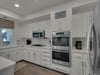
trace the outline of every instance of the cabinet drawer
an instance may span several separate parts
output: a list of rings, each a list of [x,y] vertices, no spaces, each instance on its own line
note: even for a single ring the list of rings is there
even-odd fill
[[[50,62],[52,60],[49,58],[42,58],[42,61],[45,61]]]
[[[51,54],[51,52],[44,51],[41,53],[46,54]]]
[[[42,55],[42,58],[51,58],[51,56],[49,55]]]

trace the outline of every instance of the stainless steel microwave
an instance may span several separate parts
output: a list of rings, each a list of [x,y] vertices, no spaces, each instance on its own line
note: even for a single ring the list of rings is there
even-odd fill
[[[44,30],[42,31],[33,31],[32,36],[34,38],[45,38],[45,31]]]

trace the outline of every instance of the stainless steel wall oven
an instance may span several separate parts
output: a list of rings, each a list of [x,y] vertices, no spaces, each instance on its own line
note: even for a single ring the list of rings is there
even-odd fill
[[[52,57],[53,61],[52,59],[53,63],[58,64],[65,66],[70,66],[71,62],[70,57],[70,32],[69,31],[67,32],[53,32],[52,39]]]

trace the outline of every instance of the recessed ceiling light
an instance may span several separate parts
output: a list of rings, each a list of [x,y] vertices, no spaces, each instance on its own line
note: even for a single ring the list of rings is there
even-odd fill
[[[18,8],[20,5],[16,3],[16,4],[13,5]]]

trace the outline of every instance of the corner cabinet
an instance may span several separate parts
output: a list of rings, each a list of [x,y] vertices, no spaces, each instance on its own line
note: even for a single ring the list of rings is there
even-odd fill
[[[73,53],[72,58],[72,75],[88,75],[88,63],[87,56],[83,54],[75,53]]]

